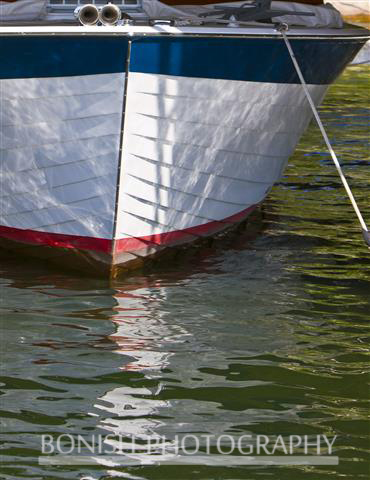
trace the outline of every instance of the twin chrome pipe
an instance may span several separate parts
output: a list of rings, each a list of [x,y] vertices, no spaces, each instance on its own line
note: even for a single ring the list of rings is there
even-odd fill
[[[80,6],[75,9],[74,14],[81,24],[87,26],[93,26],[99,22],[104,25],[108,26],[117,24],[121,18],[121,11],[119,7],[111,3],[109,3],[101,7],[98,7],[93,4],[88,4]]]

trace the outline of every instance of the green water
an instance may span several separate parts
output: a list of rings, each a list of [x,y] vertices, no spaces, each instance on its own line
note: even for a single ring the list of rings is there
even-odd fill
[[[110,285],[101,280],[80,278],[6,256],[1,259],[1,430],[2,452],[1,479],[223,479],[327,480],[368,478],[369,459],[368,384],[370,297],[370,253],[364,244],[355,218],[316,127],[312,124],[291,161],[283,180],[272,191],[262,210],[254,215],[248,229],[215,242],[151,273],[137,275]],[[65,435],[121,434],[125,438],[164,435],[170,440],[177,434],[282,435],[337,436],[333,453],[339,457],[339,466],[234,466],[212,463],[214,445],[207,465],[142,465],[122,467],[107,463],[95,466],[47,466],[38,464],[41,447],[40,434]],[[364,215],[370,223],[369,196],[369,67],[350,67],[330,91],[321,110],[326,125]]]

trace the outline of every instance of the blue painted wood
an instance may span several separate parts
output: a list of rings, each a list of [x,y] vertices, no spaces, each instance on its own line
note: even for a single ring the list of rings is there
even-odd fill
[[[299,84],[299,80],[284,43],[281,38],[271,39],[263,38],[219,37],[154,36],[133,38],[131,55],[130,70],[136,72],[204,78],[226,79],[259,82]],[[57,77],[121,72],[125,70],[128,41],[127,36],[19,36],[0,37],[0,78],[10,78]],[[365,40],[315,39],[296,40],[290,40],[308,84],[330,84],[359,51]]]

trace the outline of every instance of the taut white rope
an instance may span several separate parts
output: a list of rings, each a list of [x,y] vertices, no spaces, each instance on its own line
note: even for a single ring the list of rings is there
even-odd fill
[[[365,242],[370,248],[370,233],[359,209],[356,201],[352,193],[351,189],[343,172],[340,164],[331,144],[312,98],[309,91],[301,70],[292,48],[289,40],[286,34],[288,27],[286,24],[280,24],[277,29],[282,35],[298,75],[307,98],[324,139],[340,177],[346,191],[361,225]]]

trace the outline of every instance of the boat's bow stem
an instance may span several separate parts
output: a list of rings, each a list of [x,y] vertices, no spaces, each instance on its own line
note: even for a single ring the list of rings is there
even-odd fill
[[[322,134],[324,139],[340,177],[346,191],[361,225],[364,239],[368,247],[370,247],[370,233],[364,220],[350,187],[344,174],[335,152],[332,146],[325,129],[309,91],[301,70],[289,40],[286,34],[289,28],[287,24],[281,24],[277,26],[277,30],[281,33],[286,45],[293,63],[303,87],[305,94],[313,112],[315,118]]]

